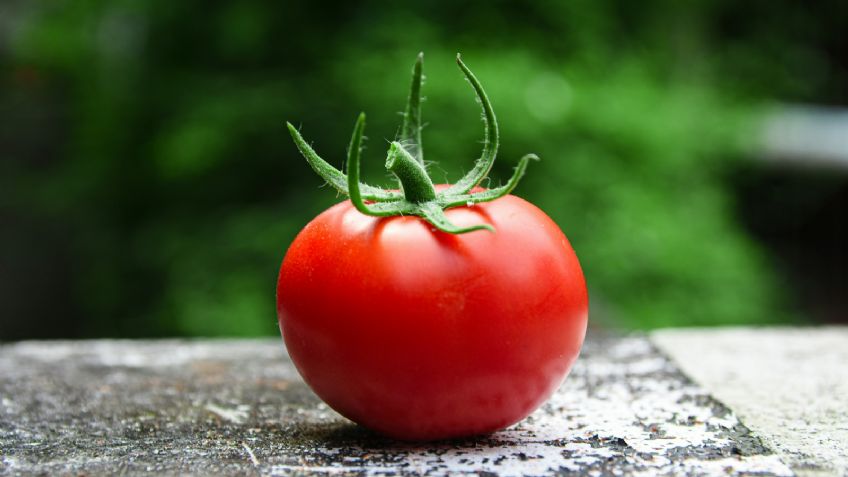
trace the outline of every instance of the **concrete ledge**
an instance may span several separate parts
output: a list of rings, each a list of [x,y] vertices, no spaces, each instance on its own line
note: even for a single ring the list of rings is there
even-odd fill
[[[738,328],[667,330],[655,332],[652,337],[656,344],[674,360],[686,374],[702,385],[716,398],[733,409],[742,420],[799,475],[848,475],[848,328]]]
[[[252,475],[560,475],[793,475],[792,470],[743,425],[732,411],[687,377],[644,336],[618,337],[591,336],[569,380],[543,408],[515,427],[480,439],[417,445],[389,441],[349,423],[317,400],[298,377],[279,340],[241,341],[150,341],[26,342],[0,346],[0,474],[138,474],[142,473]]]

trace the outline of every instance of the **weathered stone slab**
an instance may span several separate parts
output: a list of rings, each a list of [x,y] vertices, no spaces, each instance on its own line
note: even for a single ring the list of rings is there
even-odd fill
[[[848,327],[823,327],[819,328],[734,328],[661,330],[653,334],[653,339],[686,373],[735,411],[742,420],[799,475],[812,476],[848,476]]]
[[[0,474],[136,474],[150,471],[167,474],[358,475],[663,475],[793,475],[789,468],[759,442],[733,413],[686,377],[643,336],[619,338],[591,337],[568,381],[542,409],[512,428],[479,439],[414,445],[388,440],[349,423],[320,402],[299,379],[279,340],[247,341],[157,341],[26,342],[0,346]]]

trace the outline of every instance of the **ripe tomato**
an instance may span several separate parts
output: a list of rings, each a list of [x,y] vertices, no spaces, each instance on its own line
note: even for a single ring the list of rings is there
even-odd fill
[[[460,225],[484,222],[495,227],[496,233],[482,231],[458,235],[438,231],[419,217],[373,217],[362,214],[347,200],[325,211],[305,227],[291,245],[282,264],[277,285],[277,309],[280,326],[290,357],[309,386],[331,407],[349,419],[374,430],[401,439],[430,440],[487,433],[518,422],[539,406],[561,384],[579,353],[587,327],[588,299],[583,274],[569,242],[553,221],[538,208],[516,196],[507,195],[494,201],[444,211],[451,221]]]
[[[358,117],[349,147],[346,174],[320,158],[290,122],[287,126],[297,146],[313,169],[330,185],[351,198],[321,213],[296,236],[283,261],[277,283],[277,310],[281,331],[291,358],[306,382],[323,400],[341,414],[371,429],[402,439],[427,440],[461,437],[491,432],[519,421],[541,404],[565,378],[581,348],[587,324],[588,300],[583,274],[569,242],[553,221],[535,206],[511,194],[535,154],[522,156],[507,184],[487,190],[476,187],[486,177],[497,154],[499,133],[494,111],[479,81],[457,55],[457,63],[478,97],[485,129],[483,152],[471,170],[453,185],[434,186],[426,170],[422,147],[420,98],[422,55],[413,67],[413,79],[400,137],[390,145],[385,167],[398,178],[400,190],[384,190],[359,183],[359,163],[365,116]]]

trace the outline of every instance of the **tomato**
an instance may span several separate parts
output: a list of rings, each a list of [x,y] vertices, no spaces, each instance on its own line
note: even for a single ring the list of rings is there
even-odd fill
[[[386,165],[399,179],[401,191],[386,191],[359,184],[359,153],[365,115],[360,115],[349,147],[347,175],[320,159],[290,124],[292,137],[313,168],[332,185],[352,198],[319,214],[299,233],[284,256],[277,283],[277,311],[281,332],[290,357],[307,384],[326,403],[347,418],[383,434],[405,440],[433,440],[485,434],[518,422],[542,404],[566,377],[580,351],[587,325],[588,299],[585,281],[576,255],[559,227],[535,205],[510,194],[533,155],[523,157],[507,185],[487,191],[476,186],[488,172],[497,149],[497,129],[492,110],[475,77],[457,60],[482,101],[487,134],[482,157],[466,177],[452,185],[432,186],[411,127],[402,139],[412,144],[411,151],[399,141],[391,144]],[[415,103],[415,79],[409,104]],[[420,57],[414,74],[420,77]]]
[[[280,271],[277,290],[279,323],[289,354],[301,375],[318,396],[342,415],[369,428],[402,439],[439,439],[491,432],[521,420],[539,406],[561,383],[579,354],[587,325],[588,301],[584,279],[576,257],[564,234],[541,210],[511,194],[493,202],[447,210],[449,218],[460,224],[484,220],[496,228],[496,234],[481,232],[456,236],[436,230],[418,217],[375,218],[360,214],[348,200],[320,214],[299,234],[287,252]]]

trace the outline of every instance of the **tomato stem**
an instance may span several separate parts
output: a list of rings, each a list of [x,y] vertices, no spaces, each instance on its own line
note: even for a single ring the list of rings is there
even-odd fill
[[[392,142],[390,148],[385,166],[391,172],[397,177],[401,185],[401,189],[406,200],[413,203],[419,203],[431,201],[436,198],[436,192],[431,180],[424,168],[399,142]]]
[[[424,166],[421,138],[421,93],[423,54],[419,54],[413,69],[413,77],[399,139],[390,144],[385,167],[399,180],[401,192],[381,189],[360,182],[360,160],[365,121],[364,112],[357,118],[347,155],[347,168],[345,172],[340,171],[318,156],[291,123],[286,124],[297,147],[313,169],[334,188],[349,196],[354,207],[363,214],[375,216],[415,215],[421,217],[437,229],[447,233],[458,234],[479,230],[495,231],[488,223],[459,228],[450,221],[443,210],[448,208],[466,206],[496,200],[511,192],[522,178],[530,160],[539,160],[535,154],[528,154],[521,158],[513,175],[505,185],[478,192],[470,192],[486,178],[496,157],[499,143],[499,131],[494,111],[481,84],[457,54],[456,61],[463,74],[472,86],[483,111],[484,135],[483,151],[472,169],[461,179],[447,188],[437,192]]]

